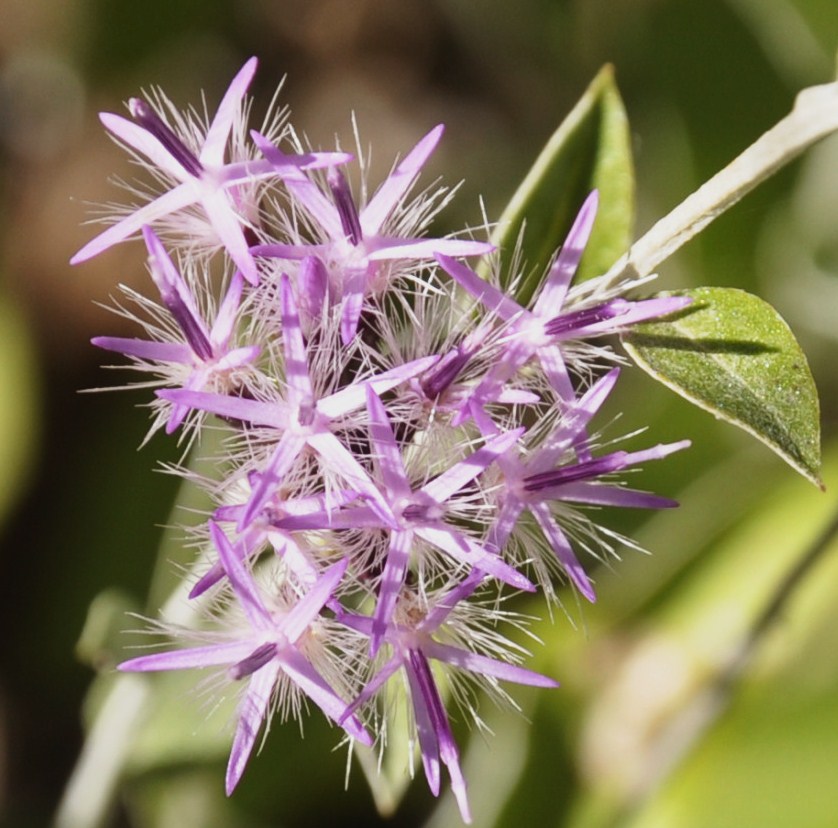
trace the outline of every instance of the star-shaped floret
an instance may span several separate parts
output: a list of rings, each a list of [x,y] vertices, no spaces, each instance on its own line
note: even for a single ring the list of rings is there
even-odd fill
[[[488,533],[487,546],[498,552],[503,550],[521,514],[526,510],[534,517],[564,571],[577,589],[590,601],[595,601],[596,595],[592,584],[550,507],[550,502],[642,508],[670,508],[678,505],[674,500],[603,481],[602,477],[649,460],[656,460],[689,446],[688,440],[670,444],[662,444],[636,452],[617,451],[592,459],[587,442],[586,426],[604,402],[617,380],[620,368],[614,368],[597,382],[559,420],[555,428],[526,458],[512,449],[496,459],[503,476],[498,517]],[[474,413],[476,422],[487,437],[497,433],[497,427],[485,413],[478,409]]]
[[[142,228],[149,255],[149,268],[163,304],[180,330],[184,341],[179,342],[103,336],[92,338],[92,344],[107,350],[121,353],[134,359],[143,367],[149,367],[164,376],[164,380],[188,390],[201,391],[209,387],[232,371],[253,362],[260,353],[260,346],[231,347],[242,294],[243,282],[240,271],[235,273],[211,325],[203,318],[192,290],[178,270],[152,230],[146,226]],[[168,417],[165,430],[170,435],[180,426],[190,410],[188,406],[175,404]]]
[[[551,385],[562,401],[571,405],[576,397],[561,348],[561,342],[601,336],[619,331],[632,324],[672,313],[685,307],[691,300],[685,296],[633,301],[618,297],[571,310],[563,310],[569,288],[592,229],[597,210],[598,196],[594,190],[585,201],[535,300],[532,309],[528,309],[465,266],[443,253],[436,258],[444,270],[506,325],[506,345],[495,365],[474,390],[468,403],[469,410],[497,401],[506,383],[533,356],[538,359]]]
[[[414,225],[414,231],[422,229],[429,219],[427,205],[420,209],[405,205],[405,198],[441,137],[444,128],[440,125],[429,132],[399,163],[365,206],[359,210],[345,178],[339,170],[332,168],[328,174],[329,197],[300,169],[283,174],[284,182],[295,201],[315,223],[326,240],[318,244],[273,243],[255,246],[252,251],[255,255],[292,260],[316,255],[329,273],[330,293],[343,303],[341,333],[344,344],[348,344],[356,334],[365,297],[386,287],[392,280],[391,265],[396,262],[424,263],[431,260],[439,252],[453,257],[481,255],[494,249],[489,244],[472,240],[442,239],[389,235],[393,228]],[[254,132],[252,136],[266,158],[279,170],[288,168],[289,158],[263,136]],[[411,208],[415,214],[413,221],[409,221]]]
[[[100,120],[108,131],[131,151],[167,187],[166,191],[113,224],[89,242],[70,259],[72,265],[83,262],[133,235],[146,225],[151,225],[163,218],[196,205],[201,207],[212,230],[249,283],[258,284],[258,271],[245,236],[244,216],[255,211],[255,206],[241,204],[242,189],[261,179],[281,174],[289,169],[312,169],[344,162],[351,157],[343,153],[317,154],[312,153],[285,157],[285,167],[279,167],[261,159],[238,157],[225,162],[227,145],[238,119],[242,117],[244,98],[257,68],[257,60],[254,56],[246,62],[233,79],[224,96],[196,151],[194,147],[194,135],[180,134],[169,125],[160,111],[143,99],[133,97],[129,102],[130,120],[113,113],[100,113]]]
[[[373,656],[380,645],[384,631],[391,618],[414,551],[414,540],[418,538],[458,562],[467,564],[519,589],[534,591],[533,584],[498,556],[488,552],[465,530],[447,519],[448,501],[469,485],[520,438],[523,428],[491,437],[484,445],[417,489],[411,485],[402,461],[401,452],[385,409],[375,389],[368,385],[367,398],[373,454],[378,460],[381,482],[380,487],[393,515],[393,523],[384,523],[368,506],[349,507],[330,514],[331,527],[337,529],[362,528],[379,528],[389,531],[389,546],[380,582],[373,623],[371,649]],[[324,516],[313,514],[283,519],[278,525],[290,529],[309,529],[326,521]]]
[[[438,797],[440,790],[440,764],[448,768],[452,788],[463,820],[468,823],[471,819],[465,780],[459,763],[459,752],[430,662],[436,661],[445,666],[469,672],[475,676],[545,688],[555,688],[559,684],[548,677],[522,667],[448,643],[436,637],[454,610],[472,594],[486,576],[476,570],[460,584],[434,598],[432,606],[423,610],[406,595],[380,635],[392,649],[392,654],[347,709],[347,716],[369,702],[398,670],[404,670],[409,689],[414,721],[426,777],[431,792]],[[375,635],[375,619],[351,613],[342,613],[339,618],[342,623],[370,637]],[[467,631],[461,638],[469,639]]]
[[[291,686],[308,697],[331,719],[339,723],[351,737],[368,745],[373,741],[359,720],[316,670],[306,654],[306,639],[324,607],[334,594],[346,570],[347,563],[345,559],[326,570],[304,595],[283,612],[275,610],[263,597],[253,577],[236,554],[225,534],[215,523],[210,524],[211,533],[222,563],[248,624],[238,635],[222,642],[142,656],[121,663],[118,670],[132,672],[162,671],[227,666],[230,680],[248,680],[248,686],[239,706],[238,720],[226,774],[226,789],[228,796],[238,784],[254,745],[263,721],[269,717],[272,700],[276,698],[278,685]]]

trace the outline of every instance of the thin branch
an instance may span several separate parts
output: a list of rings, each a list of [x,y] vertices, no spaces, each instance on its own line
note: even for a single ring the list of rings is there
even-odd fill
[[[838,130],[838,82],[808,88],[799,93],[791,112],[730,163],[653,226],[607,273],[605,279],[608,284],[616,284],[648,276],[663,262],[741,198],[820,139]]]

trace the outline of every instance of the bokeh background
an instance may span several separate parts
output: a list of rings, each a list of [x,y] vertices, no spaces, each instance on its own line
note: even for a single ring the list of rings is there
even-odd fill
[[[48,825],[83,743],[81,706],[97,665],[107,671],[118,655],[118,637],[77,649],[89,606],[98,595],[107,606],[144,608],[161,532],[176,492],[176,481],[154,469],[177,449],[160,436],[137,452],[147,424],[140,394],[79,394],[80,390],[115,384],[88,339],[99,333],[119,334],[119,320],[101,309],[118,282],[142,285],[147,278],[139,245],[125,244],[75,269],[67,260],[91,235],[91,206],[120,196],[107,177],[131,172],[96,120],[98,110],[122,111],[122,100],[158,83],[180,104],[217,99],[244,58],[259,55],[256,115],[282,80],[295,125],[316,147],[349,140],[352,111],[373,148],[373,180],[433,125],[445,121],[448,133],[428,172],[463,186],[442,220],[446,231],[481,221],[479,196],[495,218],[551,133],[604,63],[613,63],[631,123],[638,183],[638,235],[787,112],[798,89],[834,78],[838,15],[834,0],[279,0],[0,0],[0,516],[3,522],[0,670],[0,823],[10,826]],[[648,425],[652,442],[692,438],[693,449],[643,472],[636,482],[682,500],[676,514],[609,516],[617,530],[634,533],[653,556],[623,549],[621,562],[596,570],[600,604],[584,609],[567,593],[567,615],[538,625],[537,665],[562,680],[563,690],[539,695],[513,690],[526,715],[485,710],[496,738],[470,740],[465,759],[477,825],[695,827],[752,825],[805,828],[838,825],[838,549],[828,551],[798,584],[735,676],[734,653],[789,571],[837,510],[838,142],[826,140],[747,198],[661,269],[660,287],[715,285],[743,287],[771,301],[796,330],[821,392],[827,493],[823,495],[751,439],[674,397],[638,371],[608,406],[620,432]],[[106,823],[113,826],[298,826],[379,823],[370,793],[357,771],[343,792],[344,756],[331,752],[332,734],[313,723],[304,742],[293,729],[274,732],[231,803],[222,797],[222,752],[203,764],[189,761],[189,748],[135,758]],[[457,825],[448,795],[436,802],[418,778],[387,825]]]

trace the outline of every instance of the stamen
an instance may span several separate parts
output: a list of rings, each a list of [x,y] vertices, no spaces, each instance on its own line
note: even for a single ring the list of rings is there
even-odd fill
[[[623,468],[627,455],[623,450],[608,455],[546,472],[528,476],[523,479],[524,491],[529,492],[535,492],[580,480],[594,478]]]
[[[129,100],[129,111],[136,122],[157,138],[164,147],[187,172],[196,177],[200,177],[204,173],[204,168],[196,156],[184,144],[181,140],[173,131],[147,103],[141,99],[133,98]]]
[[[437,364],[420,383],[421,390],[429,400],[435,400],[448,389],[477,350],[477,347],[467,348],[462,345],[458,345],[443,356]]]
[[[410,504],[404,508],[402,515],[405,520],[410,521],[426,520],[428,513],[428,506],[417,504]]]
[[[174,318],[193,352],[204,362],[213,359],[213,348],[201,324],[196,318],[176,290],[160,279],[158,283],[162,300]],[[156,266],[153,255],[150,259],[153,270]]]
[[[248,656],[229,668],[228,673],[231,679],[238,680],[251,675],[273,659],[276,653],[277,647],[275,643],[268,642],[255,650]]]
[[[332,169],[328,176],[328,184],[332,192],[335,204],[339,214],[343,231],[353,247],[359,245],[363,236],[358,212],[346,179],[338,169]]]
[[[544,327],[545,333],[549,336],[558,337],[570,332],[576,332],[593,325],[620,316],[628,311],[632,304],[622,299],[615,299],[608,302],[589,308],[557,316],[546,323]]]
[[[315,419],[316,408],[312,401],[299,404],[297,415],[298,424],[302,427],[307,427],[312,425]]]

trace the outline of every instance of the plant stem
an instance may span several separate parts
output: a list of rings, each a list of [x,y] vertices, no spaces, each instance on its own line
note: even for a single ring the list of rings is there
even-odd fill
[[[791,112],[763,135],[730,163],[661,219],[618,260],[606,274],[605,281],[610,285],[646,277],[687,242],[759,184],[795,158],[817,141],[838,129],[838,82],[806,88],[798,94]]]

